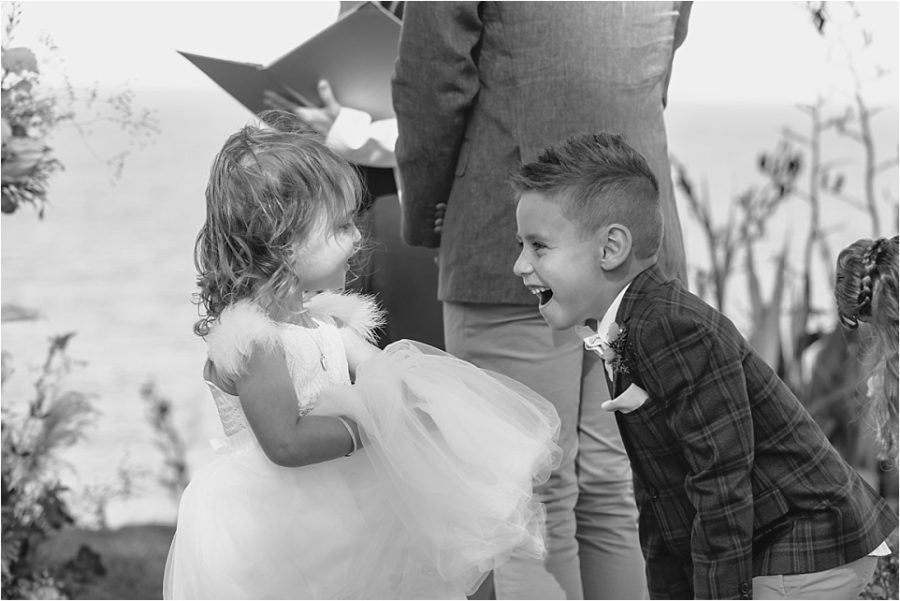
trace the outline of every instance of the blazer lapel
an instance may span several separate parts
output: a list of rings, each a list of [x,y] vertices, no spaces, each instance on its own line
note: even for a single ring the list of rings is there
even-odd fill
[[[665,284],[668,280],[657,265],[654,265],[649,267],[634,278],[624,296],[617,312],[616,319],[616,323],[620,324],[623,328],[634,311],[637,305],[646,299],[647,294],[653,290]]]
[[[653,265],[637,275],[628,288],[617,311],[615,322],[628,334],[628,322],[640,304],[645,301],[649,293],[660,286],[666,283],[667,279],[657,264]],[[624,374],[616,372],[612,382],[608,382],[613,399],[623,392],[635,379],[634,374]]]

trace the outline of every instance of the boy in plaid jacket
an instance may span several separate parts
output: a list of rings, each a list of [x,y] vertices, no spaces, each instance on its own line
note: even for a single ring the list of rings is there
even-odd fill
[[[651,598],[687,599],[776,598],[855,599],[872,575],[878,555],[890,552],[883,543],[899,521],[889,507],[840,456],[803,406],[726,317],[686,290],[678,279],[666,279],[656,264],[662,228],[657,181],[643,157],[617,134],[577,135],[545,150],[536,161],[523,165],[511,182],[519,195],[516,215],[521,251],[513,270],[539,299],[542,316],[554,329],[582,326],[587,346],[602,356],[612,399],[603,407],[615,412],[634,475],[641,541]]]

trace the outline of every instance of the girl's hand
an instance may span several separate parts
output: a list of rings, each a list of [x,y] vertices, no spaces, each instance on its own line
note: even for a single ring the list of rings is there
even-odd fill
[[[379,348],[366,340],[361,336],[350,328],[345,327],[340,329],[347,357],[351,380],[355,381],[357,368],[361,364],[375,355],[381,352]]]

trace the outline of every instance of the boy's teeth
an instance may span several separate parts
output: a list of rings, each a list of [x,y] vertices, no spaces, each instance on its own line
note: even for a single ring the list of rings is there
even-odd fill
[[[545,287],[531,287],[530,292],[534,295],[539,296],[540,302],[541,305],[546,304],[552,297],[552,292],[549,288]]]

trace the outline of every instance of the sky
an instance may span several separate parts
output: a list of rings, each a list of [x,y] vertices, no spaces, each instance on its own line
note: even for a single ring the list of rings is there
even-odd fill
[[[48,2],[31,0],[22,3],[22,22],[10,44],[31,43],[41,35],[50,34],[66,64],[67,77],[74,83],[104,83],[142,87],[207,88],[211,84],[197,69],[175,53],[176,49],[247,62],[269,64],[336,19],[339,2],[286,1],[266,2],[210,1],[190,2],[162,1]],[[829,49],[813,29],[802,1],[728,2],[706,0],[694,3],[688,38],[677,54],[670,94],[672,100],[716,103],[743,102],[776,104],[812,101],[821,90],[822,83],[838,73],[839,49]],[[873,34],[872,61],[891,72],[869,91],[871,99],[896,104],[898,95],[898,2],[856,2],[862,21]],[[829,2],[837,27],[846,19],[848,2]],[[3,2],[5,16],[11,3]]]
[[[844,88],[841,47],[832,47],[811,25],[805,2],[776,1],[762,2],[724,2],[700,1],[693,4],[687,40],[676,54],[670,99],[728,104],[744,102],[792,105],[796,102],[810,102],[822,91],[823,82],[829,82],[829,89]],[[875,63],[888,70],[891,74],[869,90],[871,101],[896,105],[898,100],[898,2],[855,2],[863,27],[871,31],[873,43],[869,50],[861,52],[858,38],[854,36],[847,2],[827,2],[833,18],[831,25],[855,52],[857,62]]]

